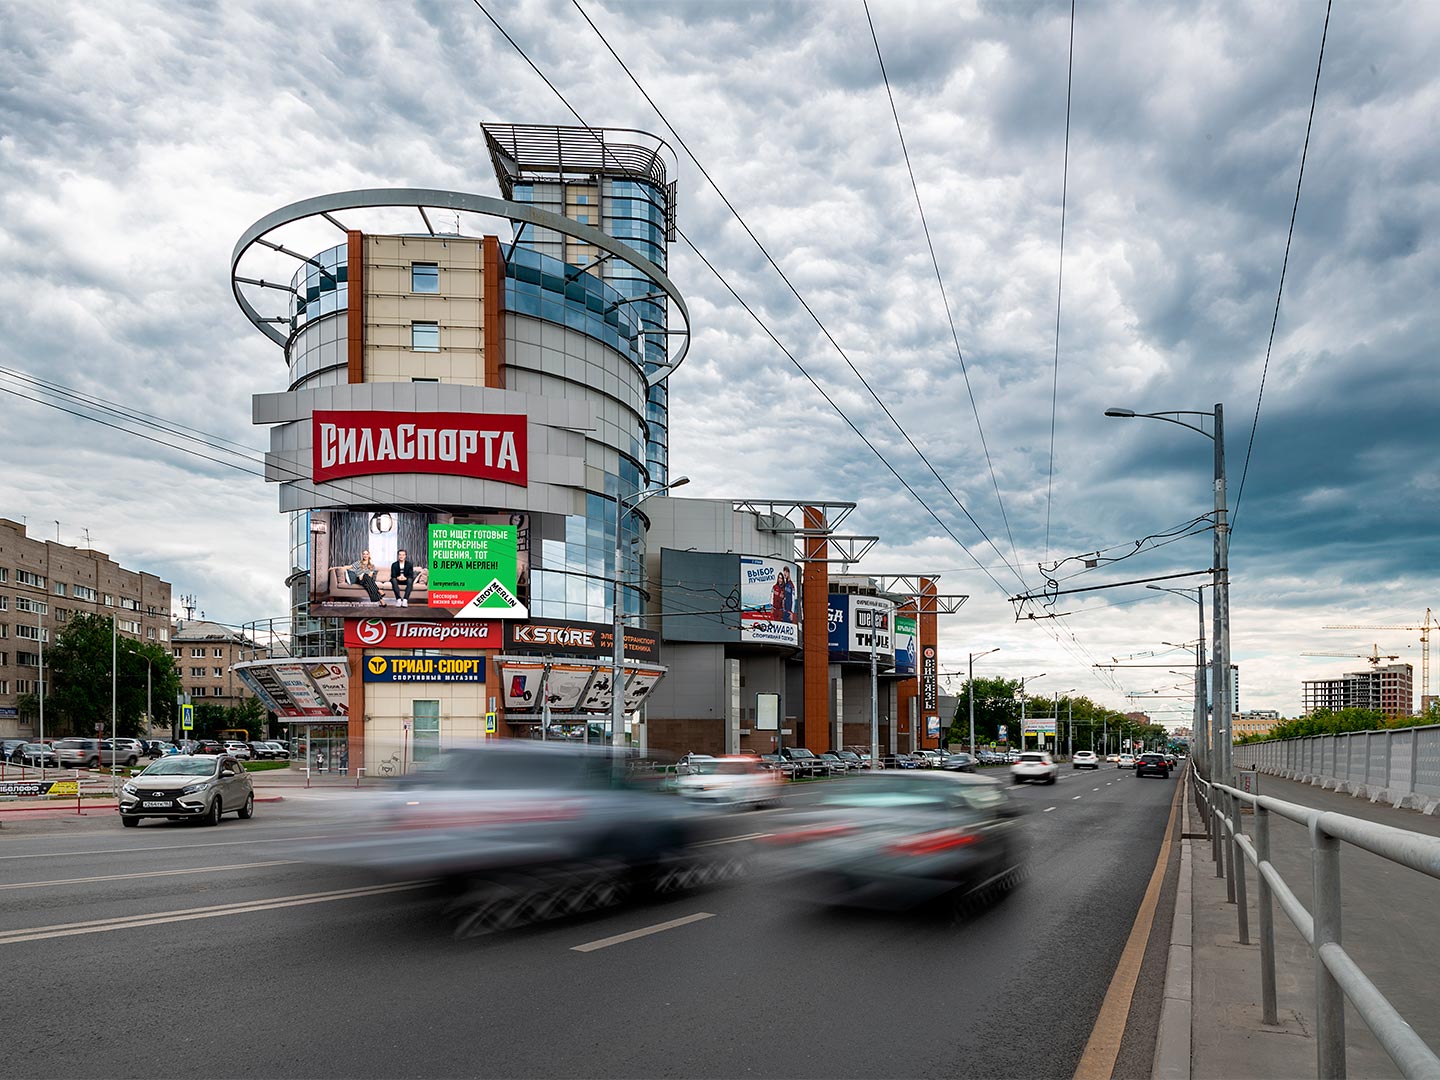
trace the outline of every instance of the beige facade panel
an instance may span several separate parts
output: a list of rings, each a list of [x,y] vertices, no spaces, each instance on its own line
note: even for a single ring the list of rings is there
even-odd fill
[[[463,385],[484,386],[484,357],[483,252],[481,239],[370,236],[365,239],[363,375],[366,381],[436,380]],[[413,349],[413,328],[416,323],[434,323],[438,330],[438,352]],[[413,272],[416,264],[436,266],[438,292],[414,291]]]

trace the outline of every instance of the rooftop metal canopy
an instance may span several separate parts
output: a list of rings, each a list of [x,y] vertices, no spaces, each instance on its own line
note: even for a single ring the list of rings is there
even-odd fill
[[[811,508],[820,510],[826,515],[827,528],[823,531],[796,529],[797,534],[808,535],[827,535],[842,524],[856,508],[858,504],[850,501],[737,499],[732,501],[732,508],[737,511],[746,511],[761,515],[771,515],[788,519],[792,514]]]
[[[922,580],[938,582],[939,575],[916,574],[894,575],[870,574],[880,592],[896,596],[901,596],[914,601],[920,614],[955,614],[969,598],[969,594],[923,593],[920,584]]]

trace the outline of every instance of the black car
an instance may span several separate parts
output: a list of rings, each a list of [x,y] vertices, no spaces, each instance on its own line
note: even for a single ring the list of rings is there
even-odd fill
[[[829,776],[832,767],[808,748],[785,746],[780,754],[794,765],[796,778],[820,776]]]
[[[58,759],[53,747],[47,744],[33,743],[19,743],[10,754],[8,760],[14,764],[33,766],[58,767]]]
[[[945,771],[974,773],[976,768],[976,759],[967,753],[957,752],[945,756],[940,767]]]
[[[1162,753],[1147,752],[1140,755],[1136,758],[1134,769],[1137,778],[1153,774],[1167,779],[1170,772],[1170,764]]]

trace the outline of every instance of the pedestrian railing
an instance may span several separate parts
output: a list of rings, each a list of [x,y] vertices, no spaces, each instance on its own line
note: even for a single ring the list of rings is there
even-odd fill
[[[1217,877],[1227,877],[1227,899],[1236,904],[1239,942],[1250,944],[1246,890],[1246,862],[1257,869],[1262,1002],[1265,1024],[1278,1024],[1273,906],[1276,901],[1311,948],[1315,960],[1317,1076],[1325,1080],[1346,1077],[1344,1001],[1348,999],[1405,1077],[1440,1079],[1440,1060],[1342,947],[1341,841],[1435,878],[1440,878],[1440,838],[1263,796],[1206,780],[1194,771],[1196,805],[1207,821]],[[1274,814],[1306,827],[1310,836],[1314,911],[1307,910],[1271,862],[1270,816]],[[1253,809],[1253,839],[1244,834],[1239,811],[1244,805]]]

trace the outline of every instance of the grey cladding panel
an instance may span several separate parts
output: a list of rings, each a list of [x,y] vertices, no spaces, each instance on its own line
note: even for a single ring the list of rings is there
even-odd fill
[[[721,643],[738,642],[740,629],[739,598],[739,559],[735,554],[661,549],[661,568],[662,627],[664,640]]]

